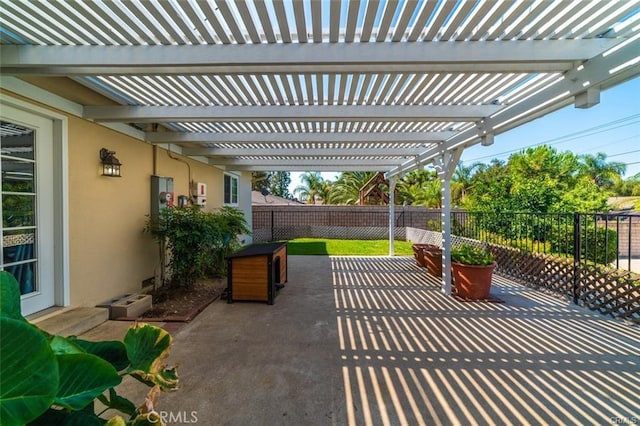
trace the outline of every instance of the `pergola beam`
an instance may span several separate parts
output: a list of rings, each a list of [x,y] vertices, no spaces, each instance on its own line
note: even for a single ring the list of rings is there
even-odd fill
[[[215,122],[272,121],[377,121],[381,120],[423,122],[443,120],[444,121],[475,121],[491,115],[500,110],[504,106],[492,105],[329,105],[269,106],[85,106],[83,117],[102,122],[126,122],[147,123],[170,122]]]
[[[249,159],[243,158],[223,158],[213,157],[208,162],[213,165],[236,166],[250,166],[254,165],[271,166],[279,166],[302,167],[306,170],[309,166],[312,170],[316,165],[324,165],[333,166],[335,170],[342,170],[343,167],[366,165],[371,170],[378,170],[379,167],[384,167],[393,166],[399,164],[401,160],[395,159],[374,159],[358,157],[359,158],[329,158],[324,160],[310,157],[304,158],[283,158],[279,159],[267,158],[253,158]]]
[[[261,171],[272,172],[276,171],[297,172],[317,171],[318,172],[353,172],[357,171],[366,172],[386,172],[396,167],[392,165],[369,165],[365,163],[357,164],[347,164],[335,165],[323,164],[315,162],[313,164],[296,162],[295,164],[278,165],[270,164],[234,165],[220,166],[228,171]],[[218,166],[214,163],[209,163],[214,166]]]
[[[611,47],[619,41],[604,39],[562,40],[488,41],[401,43],[376,43],[258,44],[118,46],[61,46],[5,45],[0,52],[1,73],[12,75],[59,75],[70,76],[93,75],[161,75],[279,73],[402,72],[435,72],[458,71],[491,72],[556,72],[568,69],[572,62],[591,58]]]
[[[343,156],[387,156],[404,157],[417,155],[423,150],[416,148],[309,148],[311,149],[303,148],[182,148],[182,155],[193,156],[218,157],[266,156],[283,157]]]
[[[398,143],[404,142],[429,143],[447,140],[456,134],[452,131],[443,131],[439,132],[333,132],[303,133],[299,132],[293,133],[248,133],[194,132],[146,132],[145,141],[155,144],[180,143],[264,143],[268,144],[295,143],[299,144],[314,143],[387,143],[391,142]]]
[[[398,165],[400,161],[391,159],[382,160],[362,158],[352,159],[334,158],[330,160],[319,160],[315,158],[281,159],[227,159],[215,157],[209,159],[209,165],[222,167],[226,170],[241,171],[323,171],[337,172],[352,171],[389,171]]]

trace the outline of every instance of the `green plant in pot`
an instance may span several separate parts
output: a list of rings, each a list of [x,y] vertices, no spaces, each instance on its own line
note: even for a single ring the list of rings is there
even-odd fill
[[[465,299],[474,300],[489,298],[493,270],[496,265],[492,253],[485,248],[465,243],[463,243],[453,248],[451,254],[453,280],[457,295]]]

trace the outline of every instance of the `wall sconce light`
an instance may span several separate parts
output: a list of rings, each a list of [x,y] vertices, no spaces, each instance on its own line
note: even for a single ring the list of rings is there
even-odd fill
[[[121,177],[121,164],[119,160],[115,156],[115,151],[110,151],[104,148],[100,149],[100,158],[102,163],[103,171],[102,175],[112,177]]]

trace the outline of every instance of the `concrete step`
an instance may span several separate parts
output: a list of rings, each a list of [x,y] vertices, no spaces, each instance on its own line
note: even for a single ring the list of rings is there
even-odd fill
[[[105,308],[85,307],[79,307],[61,311],[61,312],[50,316],[45,316],[31,320],[32,323],[49,333],[67,337],[84,333],[96,327],[109,319],[109,310]]]

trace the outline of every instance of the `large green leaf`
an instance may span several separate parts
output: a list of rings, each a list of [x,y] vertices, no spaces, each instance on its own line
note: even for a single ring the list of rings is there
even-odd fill
[[[52,336],[49,343],[51,348],[56,355],[68,354],[79,353],[85,353],[85,350],[83,349],[70,339],[60,336],[56,335]]]
[[[26,423],[34,419],[47,410],[53,401],[59,383],[58,364],[45,336],[36,328],[24,321],[8,318],[0,317],[0,425],[18,425]]]
[[[136,407],[134,403],[129,400],[116,394],[116,390],[112,388],[113,389],[109,389],[109,397],[102,395],[98,396],[98,400],[106,407],[117,410],[121,412],[130,415],[132,418],[136,413]]]
[[[124,344],[119,341],[105,341],[93,342],[72,337],[68,339],[86,352],[98,356],[112,364],[117,371],[121,371],[130,365],[129,360],[127,356],[127,352]]]
[[[128,370],[131,375],[141,381],[151,386],[154,384],[158,385],[164,391],[176,390],[178,386],[178,379],[176,369],[172,367],[168,367],[161,361],[167,356],[171,345],[172,339],[171,335],[166,331],[161,328],[147,324],[137,324],[130,328],[124,338],[124,342],[131,365]]]
[[[50,409],[33,422],[28,425],[31,426],[50,426],[54,425],[67,426],[103,426],[106,424],[106,420],[101,418],[92,412],[86,410],[78,411],[71,411],[55,409]]]
[[[99,395],[106,390],[119,384],[121,379],[114,367],[106,361],[94,355],[83,353],[57,355],[60,379],[58,390],[54,400],[55,404],[74,410],[80,410],[89,404]]]
[[[26,321],[21,314],[20,295],[20,289],[18,283],[13,275],[6,271],[0,271],[0,316],[11,318],[17,320]]]
[[[106,426],[127,426],[127,424],[125,420],[120,416],[116,416],[112,418],[106,423]]]

